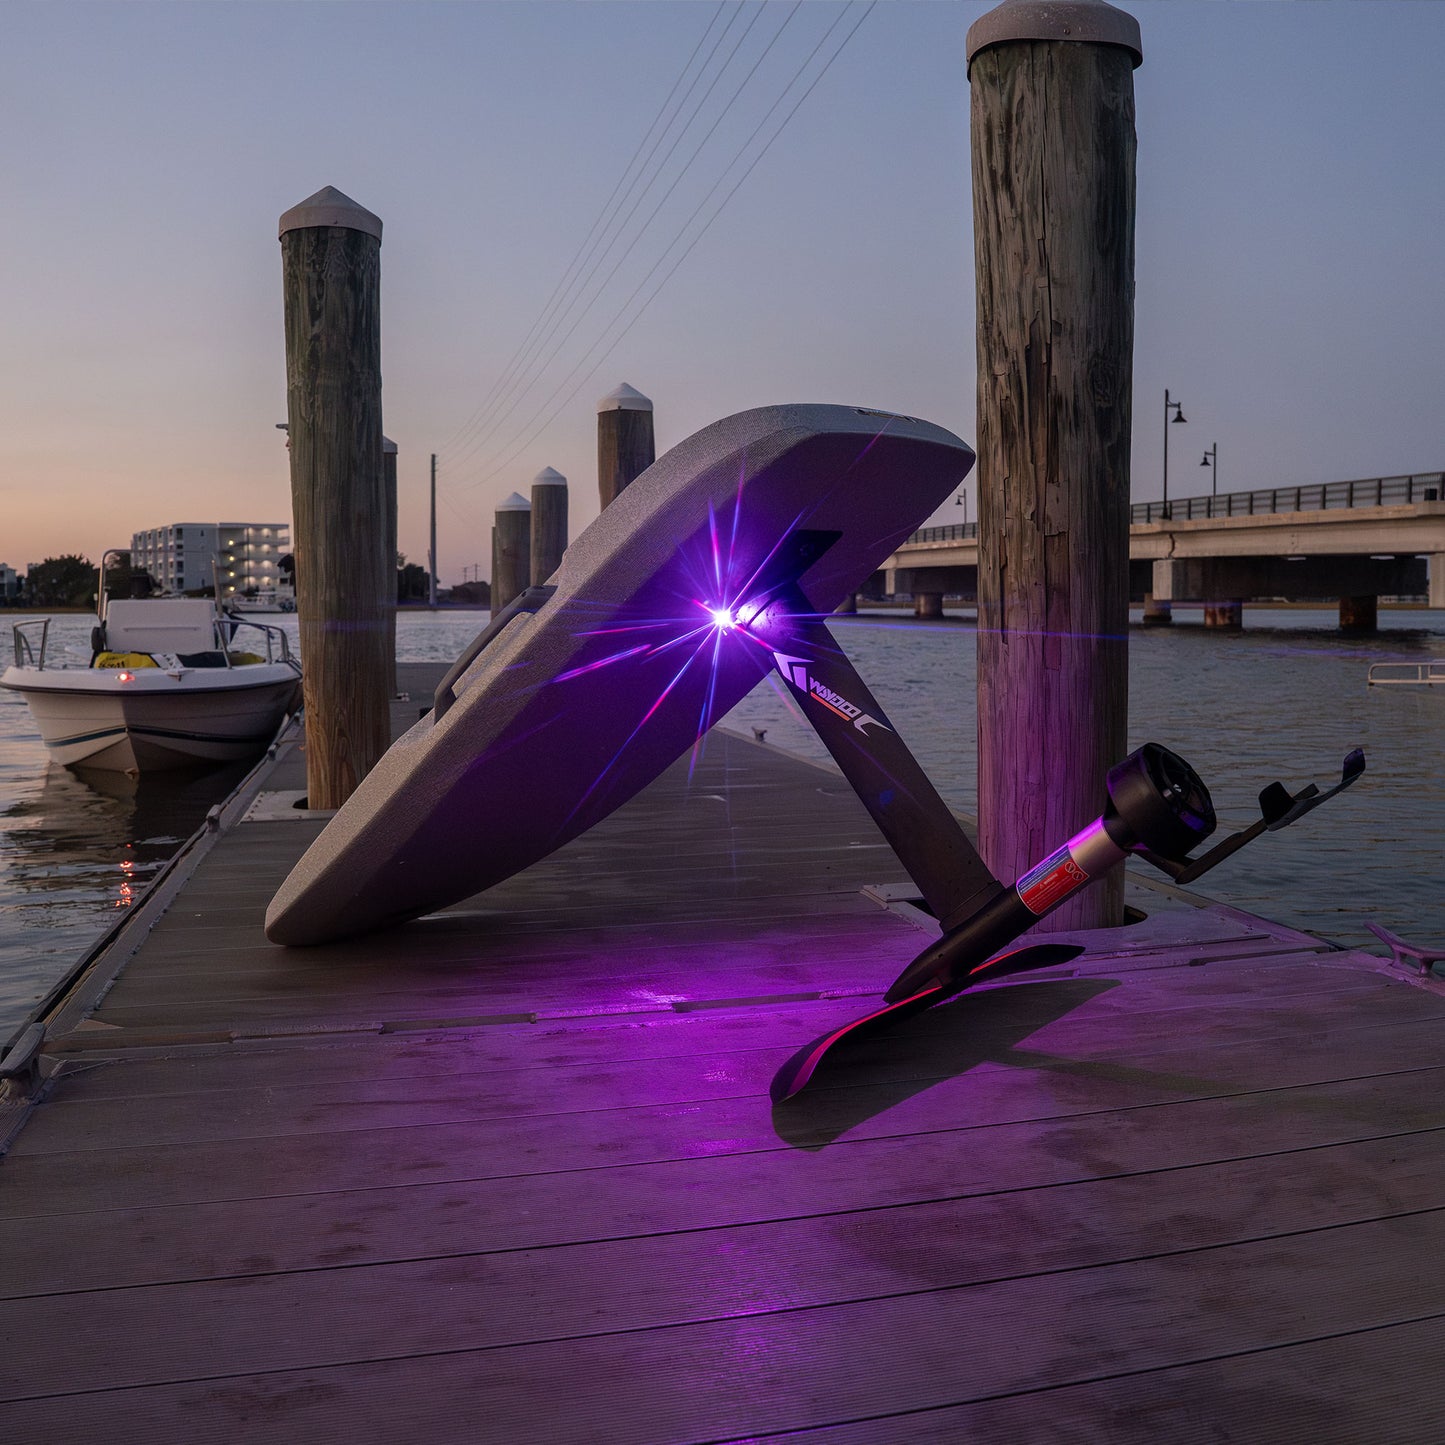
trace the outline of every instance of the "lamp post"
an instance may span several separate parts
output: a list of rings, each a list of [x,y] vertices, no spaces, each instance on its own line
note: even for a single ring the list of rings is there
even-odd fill
[[[1182,402],[1171,400],[1169,391],[1166,387],[1163,468],[1163,515],[1165,520],[1169,519],[1168,492],[1167,484],[1168,476],[1168,457],[1169,435],[1168,427],[1171,421],[1176,424],[1187,422],[1182,413]],[[1175,413],[1171,419],[1170,415],[1171,409]]]
[[[955,504],[964,508],[962,523],[966,531],[968,523],[968,508],[966,491],[957,495]]]
[[[1205,451],[1200,466],[1206,466],[1211,468],[1211,497],[1217,496],[1217,442]]]

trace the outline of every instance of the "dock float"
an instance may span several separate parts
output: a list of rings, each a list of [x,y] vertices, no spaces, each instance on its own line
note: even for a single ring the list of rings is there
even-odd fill
[[[291,807],[305,779],[294,738],[261,771],[154,911],[117,936],[104,956],[45,1020],[44,1085],[0,1111],[1,1427],[14,1440],[277,1442],[331,1439],[637,1445],[784,1440],[809,1445],[982,1441],[1419,1441],[1445,1439],[1445,1406],[1431,1364],[1445,1341],[1445,984],[1167,886],[1130,879],[1135,925],[1075,936],[1088,950],[1067,967],[971,992],[870,1043],[787,1105],[769,1104],[768,1080],[788,1053],[879,994],[934,927],[843,779],[754,740],[715,731],[690,776],[686,760],[592,832],[487,893],[388,933],[302,950],[270,946],[261,932],[266,903],[325,819]],[[410,691],[424,696],[428,669],[410,666]]]

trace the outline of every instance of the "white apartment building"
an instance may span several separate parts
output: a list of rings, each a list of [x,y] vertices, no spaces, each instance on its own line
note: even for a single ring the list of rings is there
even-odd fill
[[[281,580],[279,559],[291,550],[289,523],[185,523],[173,524],[133,534],[131,544],[132,566],[147,571],[160,588],[177,594],[210,587],[218,573],[223,598],[251,590],[277,593]]]

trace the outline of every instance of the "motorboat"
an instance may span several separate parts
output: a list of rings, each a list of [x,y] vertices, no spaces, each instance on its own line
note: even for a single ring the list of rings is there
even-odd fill
[[[103,591],[88,666],[47,665],[48,618],[24,619],[14,624],[15,663],[0,674],[0,685],[23,695],[50,754],[61,764],[134,774],[235,760],[262,753],[300,699],[300,668],[283,629],[221,613],[210,599],[185,597],[111,598]]]

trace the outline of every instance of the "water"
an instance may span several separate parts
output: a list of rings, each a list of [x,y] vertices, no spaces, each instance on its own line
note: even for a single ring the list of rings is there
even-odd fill
[[[1258,790],[1277,778],[1293,791],[1309,781],[1335,783],[1344,754],[1357,744],[1367,752],[1368,772],[1354,787],[1290,829],[1263,837],[1200,881],[1199,891],[1345,944],[1381,950],[1363,922],[1371,917],[1412,939],[1445,940],[1445,767],[1445,688],[1366,687],[1369,663],[1445,658],[1445,611],[1381,612],[1381,632],[1367,639],[1341,637],[1335,611],[1248,609],[1242,633],[1208,631],[1187,619],[1170,629],[1131,629],[1129,746],[1156,740],[1184,756],[1209,786],[1219,815],[1218,837],[1256,821]],[[947,801],[964,812],[976,813],[975,633],[972,626],[950,621],[935,625],[865,616],[834,621],[834,632]],[[731,715],[735,726],[766,728],[767,740],[820,759],[827,756],[780,685],[765,684]]]
[[[0,689],[0,1048],[48,990],[129,906],[143,887],[200,825],[211,805],[228,795],[253,764],[232,764],[210,771],[148,774],[136,779],[100,771],[75,772],[52,764],[21,696]],[[484,612],[403,614],[398,619],[399,652],[406,660],[452,661],[486,621]],[[57,614],[51,620],[46,659],[86,664],[90,655],[91,614]],[[0,668],[13,660],[10,623],[30,613],[0,619]],[[296,618],[267,615],[256,620],[283,627],[298,648]]]
[[[1254,821],[1258,789],[1277,777],[1289,787],[1336,778],[1343,753],[1360,744],[1370,760],[1366,776],[1352,789],[1290,830],[1264,838],[1202,880],[1204,892],[1349,945],[1379,947],[1363,925],[1369,916],[1420,940],[1445,940],[1445,768],[1445,688],[1366,688],[1370,661],[1445,658],[1445,612],[1381,612],[1381,632],[1369,640],[1341,638],[1332,611],[1248,609],[1243,633],[1208,632],[1185,619],[1173,628],[1130,632],[1130,745],[1156,739],[1187,757],[1212,789],[1223,833]],[[50,763],[22,699],[0,691],[0,1043],[115,918],[246,771],[246,764],[198,774],[127,778],[97,773],[80,776]],[[868,614],[834,623],[839,639],[951,805],[970,812],[976,809],[975,634],[971,625]],[[406,661],[451,661],[486,621],[485,613],[403,613],[398,620],[398,656]],[[769,743],[820,759],[827,756],[779,684],[765,682],[726,719],[733,728],[766,728]],[[82,662],[88,658],[91,617],[63,614],[53,619],[49,645]],[[9,627],[0,623],[0,658],[10,659]],[[266,618],[285,627],[296,641],[295,618]]]

